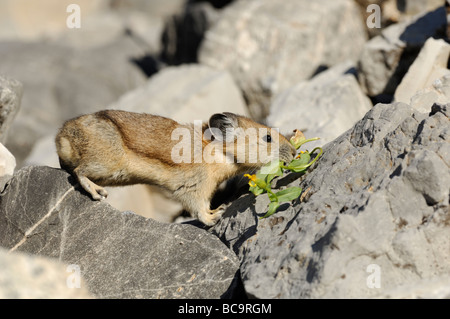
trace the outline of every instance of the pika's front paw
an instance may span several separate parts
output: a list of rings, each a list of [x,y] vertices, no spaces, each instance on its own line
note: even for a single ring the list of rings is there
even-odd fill
[[[106,198],[108,196],[108,192],[102,187],[94,183],[84,176],[78,176],[80,184],[84,190],[90,194],[93,200],[95,200],[99,201]]]
[[[202,214],[201,212],[199,215],[199,220],[204,224],[208,226],[212,226],[216,224],[222,216],[226,209],[226,205],[223,204],[216,209],[214,210],[207,210],[209,211]]]
[[[100,187],[99,187],[95,189],[96,193],[100,196],[100,200],[103,200],[107,198],[108,194],[108,193],[104,188]]]

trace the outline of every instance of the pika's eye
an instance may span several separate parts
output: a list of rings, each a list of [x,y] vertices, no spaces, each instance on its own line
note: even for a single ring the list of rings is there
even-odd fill
[[[273,140],[272,139],[270,135],[267,135],[262,138],[263,140],[264,141],[268,143],[269,143]]]

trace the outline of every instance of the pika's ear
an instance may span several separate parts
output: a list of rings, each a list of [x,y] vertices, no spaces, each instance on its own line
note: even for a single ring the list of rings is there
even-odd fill
[[[236,130],[238,127],[238,120],[236,115],[232,113],[226,112],[222,113],[213,114],[210,118],[208,123],[209,129],[212,135],[216,140],[230,142],[234,140],[236,134]]]

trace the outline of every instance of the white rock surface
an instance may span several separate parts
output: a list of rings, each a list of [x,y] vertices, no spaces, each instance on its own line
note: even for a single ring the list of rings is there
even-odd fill
[[[81,277],[81,273],[75,273],[80,270],[59,262],[55,259],[30,255],[23,253],[9,253],[6,249],[0,248],[0,267],[2,271],[0,273],[0,299],[81,299],[92,298],[86,287],[84,280]]]
[[[14,170],[16,166],[16,162],[15,158],[4,145],[0,143],[0,191],[1,193],[4,189],[6,185],[12,177],[14,173]]]
[[[271,97],[310,77],[321,67],[334,65],[351,58],[357,59],[366,39],[365,28],[360,18],[356,18],[359,14],[356,2],[346,0],[324,0],[320,1],[294,0],[273,1],[269,0],[253,0],[249,1],[235,1],[224,10],[219,20],[206,34],[199,53],[199,62],[221,69],[229,70],[244,93],[252,116],[257,119],[265,118],[269,111]]]
[[[350,128],[368,112],[372,106],[371,102],[362,92],[355,77],[351,72],[353,70],[352,63],[343,63],[323,72],[309,81],[303,81],[290,88],[277,96],[271,106],[270,114],[267,120],[268,125],[279,128],[281,133],[287,134],[296,129],[301,130],[307,138],[320,137],[319,141],[312,142],[305,145],[310,150],[316,146],[322,146],[331,141]]]
[[[450,71],[447,67],[450,54],[450,44],[441,39],[436,40],[430,37],[425,43],[418,56],[405,75],[395,92],[394,99],[399,102],[409,103],[412,97],[419,91],[432,86],[438,80],[446,75],[450,76]],[[426,110],[419,109],[419,111],[428,112],[432,109],[430,104]],[[449,103],[450,99],[446,102]]]
[[[206,120],[214,113],[227,111],[245,115],[247,110],[239,89],[228,72],[197,64],[189,64],[176,67],[167,67],[148,79],[147,83],[140,87],[125,94],[116,102],[111,104],[108,108],[113,109],[118,109],[136,112],[144,112],[169,117],[175,120],[186,123],[196,120]]]

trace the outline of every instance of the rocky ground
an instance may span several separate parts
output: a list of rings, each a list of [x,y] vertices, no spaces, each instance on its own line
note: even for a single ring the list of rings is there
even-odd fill
[[[151,0],[110,0],[80,1],[82,28],[69,30],[66,25],[68,1],[48,0],[33,5],[34,1],[3,1],[0,5],[0,215],[0,297],[21,298],[450,298],[450,130],[449,9],[442,0],[371,1],[359,0],[243,0],[225,1]],[[107,108],[159,114],[184,122],[208,118],[213,113],[226,111],[245,114],[287,133],[299,128],[308,137],[322,137],[307,147],[323,146],[323,156],[306,174],[286,173],[272,183],[278,189],[298,185],[305,191],[299,199],[283,204],[277,213],[263,220],[269,201],[266,195],[254,196],[241,178],[216,201],[226,202],[227,211],[215,227],[207,228],[195,221],[173,222],[181,214],[181,206],[156,189],[141,185],[110,190],[108,202],[93,202],[66,171],[60,170],[53,141],[56,131],[67,118]],[[373,3],[380,7],[380,28],[370,28],[366,19],[373,19],[366,8]]]

